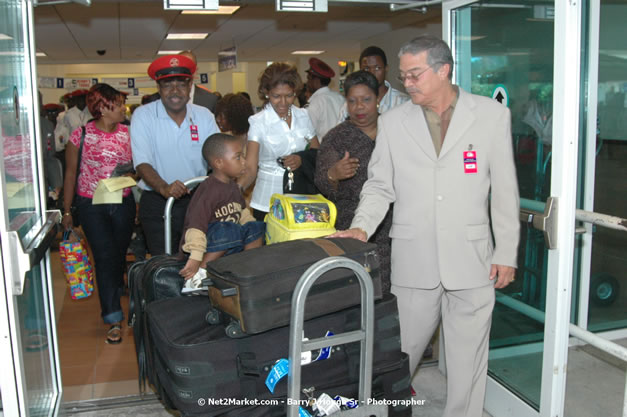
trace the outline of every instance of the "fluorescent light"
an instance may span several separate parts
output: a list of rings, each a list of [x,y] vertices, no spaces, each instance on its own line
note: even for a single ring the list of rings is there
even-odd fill
[[[0,33],[0,40],[11,40],[14,38],[10,36],[3,33]]]
[[[172,40],[176,40],[201,39],[205,39],[208,35],[208,33],[169,33],[166,38],[167,39]]]
[[[210,14],[227,15],[235,13],[241,6],[224,6],[220,5],[218,10],[183,10],[180,14]]]
[[[156,53],[159,55],[178,55],[180,51],[178,50],[160,50]]]
[[[36,56],[39,57],[46,57],[47,55],[43,52],[36,52]]]
[[[326,51],[316,50],[298,50],[291,52],[291,54],[296,55],[318,55],[323,53]]]

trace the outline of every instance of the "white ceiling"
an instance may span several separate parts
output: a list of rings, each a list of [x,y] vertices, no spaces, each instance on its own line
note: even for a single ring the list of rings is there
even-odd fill
[[[360,51],[362,41],[386,34],[392,31],[441,22],[441,6],[430,6],[426,14],[410,10],[391,12],[388,4],[362,3],[341,3],[329,2],[329,13],[317,13],[276,12],[273,0],[248,0],[221,4],[235,4],[243,6],[233,15],[183,15],[178,11],[165,11],[161,0],[141,0],[117,2],[110,0],[94,0],[90,7],[74,4],[42,5],[35,8],[35,33],[37,50],[47,53],[47,57],[37,59],[39,64],[151,61],[159,50],[193,50],[200,61],[215,61],[219,50],[236,45],[239,61],[261,61],[293,59],[292,50],[323,50],[336,57],[353,56]],[[205,40],[165,40],[167,33],[210,32]],[[99,56],[96,50],[106,50],[105,56]]]

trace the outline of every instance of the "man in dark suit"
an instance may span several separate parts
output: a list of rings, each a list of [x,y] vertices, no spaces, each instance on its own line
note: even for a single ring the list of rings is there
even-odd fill
[[[190,101],[194,104],[199,105],[208,109],[215,115],[215,110],[219,97],[210,91],[205,87],[201,85],[192,84],[192,88],[190,94]],[[196,64],[198,63],[195,55],[192,51],[186,50],[178,53],[189,58]],[[159,99],[159,94],[158,92],[151,95],[152,101]]]
[[[190,93],[190,99],[193,103],[204,107],[208,109],[215,114],[215,108],[218,100],[218,96],[214,94],[205,87],[200,85],[192,85],[192,89]],[[197,60],[195,54],[191,51],[187,50],[179,53],[179,55],[187,56],[189,58],[197,65]]]

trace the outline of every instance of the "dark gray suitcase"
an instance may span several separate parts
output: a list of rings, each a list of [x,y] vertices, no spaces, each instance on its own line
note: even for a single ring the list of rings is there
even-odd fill
[[[267,399],[286,400],[287,388],[286,377],[278,383],[272,395],[264,382],[277,359],[288,357],[289,327],[283,327],[260,334],[233,339],[226,336],[222,325],[207,326],[202,319],[211,306],[205,296],[191,296],[153,302],[147,309],[151,345],[147,349],[155,353],[149,366],[154,367],[158,377],[155,385],[166,404],[179,410],[185,415],[238,415],[241,404],[217,404],[218,400]],[[400,330],[396,300],[393,295],[386,295],[375,307],[375,337],[373,357],[373,392],[387,399],[400,399],[409,396],[409,367],[400,349]],[[317,393],[356,395],[359,375],[360,346],[358,342],[334,347],[329,358],[303,366],[303,387],[315,387]],[[305,336],[312,338],[324,336],[328,330],[335,334],[359,329],[361,317],[359,307],[353,307],[305,322]],[[409,416],[404,409],[398,409],[395,416]],[[286,415],[282,404],[277,415]],[[382,376],[396,371],[393,378]],[[267,408],[268,416],[277,411]],[[254,415],[252,406],[246,415]]]
[[[149,304],[155,301],[177,297],[181,297],[181,290],[184,284],[184,279],[180,276],[179,271],[186,262],[174,256],[166,255],[159,255],[146,260],[139,261],[130,266],[128,273],[129,293],[129,316],[128,325],[133,328],[139,375],[140,391],[144,393],[146,377],[151,384],[155,378],[154,374],[150,374],[150,368],[146,366],[152,353],[146,348],[145,344],[148,337],[146,325],[146,309]]]
[[[265,246],[220,258],[207,264],[207,273],[213,284],[209,288],[209,297],[214,308],[224,313],[233,320],[225,328],[230,337],[240,337],[244,334],[255,334],[276,328],[289,325],[292,294],[297,282],[306,270],[314,263],[330,256],[343,256],[355,260],[369,271],[375,288],[375,299],[381,299],[381,288],[379,263],[375,250],[377,245],[352,239],[340,238],[329,239],[322,238],[289,241]],[[308,295],[305,312],[306,320],[361,304],[358,281],[352,270],[339,268],[329,271],[317,280]],[[209,323],[216,324],[223,320],[214,310],[208,318]]]

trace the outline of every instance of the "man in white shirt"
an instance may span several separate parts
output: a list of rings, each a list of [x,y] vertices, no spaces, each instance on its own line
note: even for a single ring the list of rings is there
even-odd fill
[[[378,93],[378,113],[382,114],[395,107],[409,100],[409,96],[401,91],[394,89],[386,79],[388,66],[385,53],[381,48],[374,46],[369,46],[363,50],[359,58],[360,70],[366,71],[372,73],[376,78],[379,84]],[[346,104],[344,104],[340,113],[339,124],[348,118],[348,114]]]
[[[334,91],[330,90],[328,86],[335,73],[326,63],[317,58],[310,58],[309,63],[310,67],[307,71],[307,88],[312,94],[307,109],[311,120],[316,131],[316,135],[319,141],[322,142],[324,135],[332,128],[338,124],[337,116],[345,101],[344,97],[340,94]]]
[[[71,97],[74,99],[75,106],[69,109],[66,113],[63,121],[70,135],[78,128],[84,126],[89,120],[93,118],[86,105],[86,96],[89,91],[84,89],[79,89],[71,93]],[[64,140],[64,144],[68,142],[69,136]]]
[[[55,148],[57,152],[63,152],[66,144],[69,138],[70,134],[67,127],[64,122],[65,115],[66,115],[68,110],[72,108],[75,104],[71,96],[71,93],[67,93],[62,96],[63,102],[67,109],[59,113],[56,120],[56,124],[54,132],[55,138]],[[64,155],[60,159],[64,162]]]

